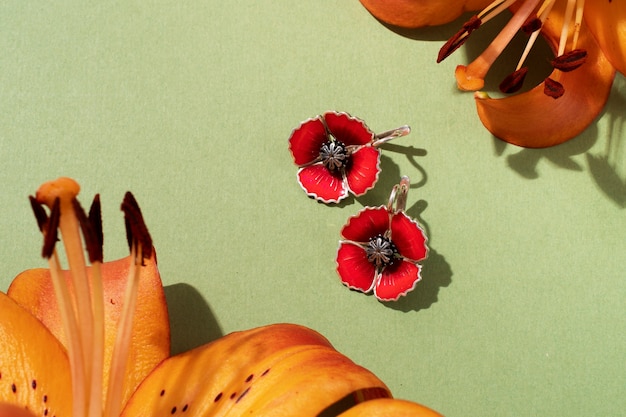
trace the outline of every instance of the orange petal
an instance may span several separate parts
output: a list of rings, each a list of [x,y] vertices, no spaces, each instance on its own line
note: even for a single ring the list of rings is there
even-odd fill
[[[356,394],[369,398],[390,397],[389,391],[382,381],[335,350],[323,336],[302,326],[287,324],[276,324],[268,326],[230,334],[211,343],[166,360],[141,384],[128,403],[122,414],[129,417],[161,415],[184,411],[186,416],[287,416],[318,415],[335,402]]]
[[[614,69],[602,52],[593,38],[583,24],[577,48],[587,49],[588,55],[586,63],[576,70],[569,72],[554,71],[550,77],[561,83],[566,90],[559,99],[554,99],[544,94],[542,84],[524,93],[501,99],[491,99],[484,93],[475,93],[477,109],[480,119],[487,129],[498,138],[519,146],[536,148],[553,146],[574,138],[590,125],[603,108],[609,96],[615,73]],[[562,24],[562,13],[553,11],[542,28],[542,33],[554,49],[557,44]]]
[[[0,293],[0,310],[2,314],[0,320],[0,403],[12,404],[22,408],[26,407],[31,411],[39,415],[60,416],[68,416],[72,414],[71,387],[71,379],[69,371],[69,363],[65,348],[61,344],[43,324],[27,311],[4,293]],[[0,415],[9,411],[6,405],[0,408]]]
[[[141,270],[138,293],[138,301],[133,329],[132,346],[125,378],[124,401],[128,399],[137,386],[154,367],[170,354],[169,321],[166,302],[154,255]],[[63,331],[52,284],[49,269],[32,269],[24,272],[16,277],[9,288],[8,295],[42,321],[59,340],[66,346],[66,336]],[[104,377],[107,382],[118,321],[122,310],[122,304],[130,263],[130,256],[114,261],[103,263],[101,267],[105,300],[105,368]],[[66,272],[67,281],[70,286],[70,274]],[[106,387],[104,395],[106,399]]]
[[[623,74],[626,74],[626,2],[617,0],[611,1],[588,1],[585,5],[584,16],[585,22],[599,44],[604,53],[615,68]]]
[[[36,415],[29,411],[29,409],[11,404],[5,403],[0,403],[0,417],[36,417]]]
[[[375,399],[361,403],[339,415],[338,417],[387,417],[391,416],[396,417],[443,417],[442,415],[431,409],[416,403],[404,400],[392,399]]]
[[[366,7],[370,13],[380,20],[391,25],[407,28],[415,28],[419,27],[439,25],[453,21],[463,13],[467,11],[476,10],[480,10],[490,4],[492,0],[441,1],[443,0],[360,0],[364,7]]]

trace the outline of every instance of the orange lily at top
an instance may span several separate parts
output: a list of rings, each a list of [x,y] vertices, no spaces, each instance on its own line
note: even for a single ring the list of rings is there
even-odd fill
[[[474,16],[442,47],[437,62],[443,60],[469,39],[469,35],[507,8],[513,13],[510,20],[483,53],[468,65],[459,65],[454,73],[460,90],[475,91],[475,99],[479,116],[486,128],[496,136],[508,142],[525,147],[546,147],[556,145],[575,137],[592,123],[606,104],[616,71],[626,73],[626,2],[607,0],[517,0],[473,1],[447,2],[431,0],[360,0],[378,18],[388,23],[404,27],[417,27],[448,22],[456,18],[465,10],[483,10]],[[552,73],[539,85],[526,92],[499,99],[491,98],[487,93],[479,91],[484,85],[484,80],[491,66],[518,31],[525,31],[530,38],[516,68],[500,85],[501,90],[508,94],[516,93],[521,87],[527,72],[526,57],[540,32],[555,52]]]
[[[100,201],[97,195],[87,215],[77,201],[78,184],[67,177],[43,184],[31,202],[44,237],[43,256],[48,259],[50,269],[29,269],[16,277],[6,294],[0,292],[0,417],[13,416],[75,417],[180,415],[185,416],[315,416],[338,405],[341,417],[389,416],[442,417],[438,413],[413,402],[391,399],[389,388],[373,374],[337,351],[323,336],[310,329],[295,324],[276,324],[230,334],[211,343],[169,358],[170,344],[168,314],[152,242],[133,194],[127,193],[122,203],[131,255],[117,261],[103,262]],[[62,270],[56,248],[58,229],[61,233],[69,270]],[[86,245],[90,266],[84,257],[82,242]]]

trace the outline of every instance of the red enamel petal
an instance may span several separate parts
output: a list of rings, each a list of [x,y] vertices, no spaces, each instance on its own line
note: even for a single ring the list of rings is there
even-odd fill
[[[379,165],[380,157],[380,151],[375,148],[367,146],[360,149],[351,155],[351,164],[346,173],[346,178],[348,183],[348,187],[354,195],[359,196],[365,193],[374,186],[378,179],[380,169]]]
[[[342,242],[338,250],[336,262],[337,262],[337,271],[341,278],[342,282],[350,288],[358,290],[366,293],[370,291],[372,287],[376,273],[374,265],[367,260],[367,256],[365,250],[359,246],[349,243]]]
[[[421,278],[420,274],[421,268],[419,265],[406,261],[400,261],[384,269],[380,278],[374,288],[374,293],[377,298],[383,301],[394,301],[414,289],[416,284]]]
[[[298,172],[298,181],[307,194],[326,203],[337,202],[344,198],[348,195],[348,189],[344,180],[340,175],[332,173],[321,164],[316,164],[302,168]]]
[[[319,155],[320,148],[328,139],[324,125],[319,117],[317,117],[303,122],[300,126],[293,131],[289,139],[289,147],[296,165],[304,165],[313,162]]]
[[[428,250],[426,244],[427,238],[418,223],[414,221],[402,212],[399,212],[392,217],[391,224],[391,239],[396,246],[400,254],[404,257],[415,261],[419,261],[426,258]]]
[[[330,131],[335,138],[347,145],[364,145],[374,140],[374,134],[366,125],[362,120],[351,116],[346,113],[328,112],[323,115],[323,117]]]
[[[354,216],[349,219],[347,224],[342,229],[341,234],[344,238],[353,241],[366,243],[371,238],[379,234],[383,234],[389,229],[389,214],[386,208],[382,206],[377,208],[366,207]]]

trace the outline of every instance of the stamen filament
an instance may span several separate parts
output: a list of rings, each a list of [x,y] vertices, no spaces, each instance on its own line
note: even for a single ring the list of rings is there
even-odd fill
[[[584,0],[578,0],[576,6],[575,23],[572,44],[571,49],[574,50],[577,48],[578,40],[584,12]]]
[[[529,39],[520,59],[516,68],[516,71],[520,69],[523,65],[530,51],[534,45],[541,31],[537,30],[530,35]],[[556,0],[546,0],[542,5],[538,11],[539,20],[544,23],[554,4]]]
[[[140,269],[144,264],[144,260],[152,256],[152,241],[142,216],[141,211],[132,193],[126,192],[121,208],[124,213],[127,237],[130,248],[130,266],[126,286],[122,310],[118,326],[109,375],[109,382],[104,417],[117,417],[122,409],[123,384],[132,338],[133,320],[137,302]]]
[[[478,16],[481,20],[483,24],[487,22],[495,17],[499,14],[517,1],[518,0],[496,0],[480,12]]]
[[[484,79],[488,71],[497,58],[502,52],[522,26],[536,7],[540,0],[526,0],[524,3],[493,41],[481,55],[471,63],[465,67],[461,66],[457,67],[457,81],[461,89],[474,90],[482,88],[484,84]]]
[[[569,24],[570,24],[576,3],[576,0],[567,0],[567,5],[564,14],[564,21],[561,31],[557,56],[563,55],[565,51],[566,46],[568,38],[569,30]]]
[[[81,345],[83,350],[84,371],[85,383],[90,387],[92,380],[92,371],[93,363],[88,355],[94,348],[93,312],[91,304],[91,294],[86,273],[86,266],[79,229],[79,225],[76,217],[68,213],[73,213],[73,209],[69,201],[64,202],[62,198],[61,203],[61,215],[59,225],[72,280],[74,290],[78,328],[77,333],[81,341]],[[86,415],[87,411],[85,408],[82,415]]]
[[[72,381],[73,415],[78,416],[83,414],[86,408],[85,399],[86,382],[84,374],[84,365],[83,352],[80,339],[71,336],[78,333],[78,327],[73,308],[72,302],[64,275],[60,266],[57,254],[55,250],[52,255],[48,260],[53,286],[63,328],[68,344],[68,356],[70,364]]]
[[[91,263],[92,279],[92,301],[94,322],[93,325],[93,354],[92,358],[94,371],[91,386],[89,405],[89,417],[102,417],[103,404],[104,352],[105,337],[104,314],[104,299],[102,282],[101,265],[101,261],[95,261]]]
[[[104,417],[114,417],[120,414],[122,406],[123,384],[124,376],[127,364],[132,336],[132,328],[135,308],[137,303],[137,291],[140,269],[137,264],[141,265],[141,255],[142,251],[141,244],[137,245],[133,244],[131,248],[131,263],[128,275],[124,298],[123,307],[119,323],[114,347],[109,376],[109,382]]]

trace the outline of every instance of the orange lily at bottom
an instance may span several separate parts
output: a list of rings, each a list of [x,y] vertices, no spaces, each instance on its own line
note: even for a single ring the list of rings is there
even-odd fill
[[[51,269],[33,269],[20,274],[13,282],[7,294],[0,292],[0,417],[42,416],[46,417],[121,416],[316,416],[329,411],[341,417],[388,416],[441,417],[437,412],[412,402],[392,399],[388,387],[372,373],[336,350],[326,338],[311,329],[293,324],[275,324],[233,333],[193,350],[169,358],[169,323],[164,295],[150,238],[134,198],[127,195],[122,206],[125,213],[131,256],[112,262],[103,262],[98,247],[99,198],[86,217],[77,201],[78,185],[65,177],[49,184],[31,200],[44,238],[43,256],[50,260]],[[71,271],[60,270],[55,248],[57,226],[60,230]],[[77,238],[80,226],[92,266],[75,269],[81,262],[82,250],[76,251],[71,242]],[[82,314],[77,313],[81,302],[89,306]],[[40,206],[40,202],[50,207],[49,216]],[[102,296],[102,306],[95,294]]]

